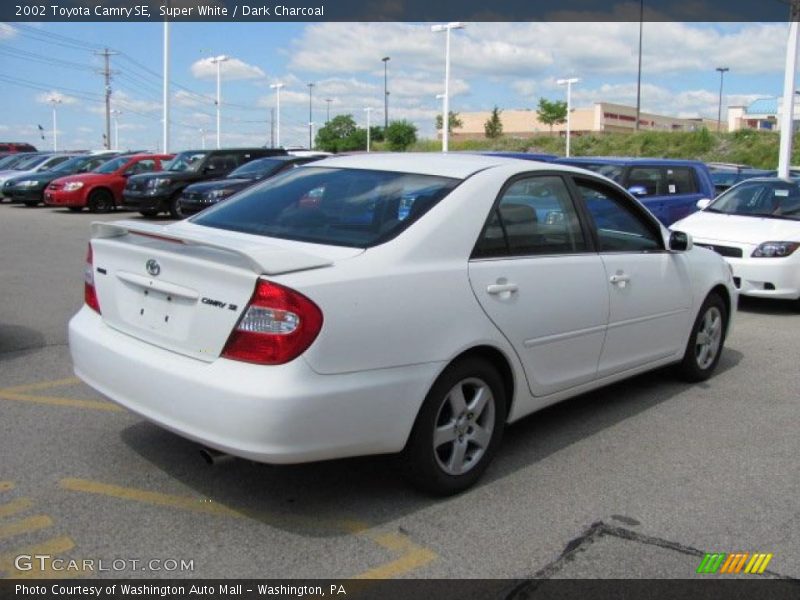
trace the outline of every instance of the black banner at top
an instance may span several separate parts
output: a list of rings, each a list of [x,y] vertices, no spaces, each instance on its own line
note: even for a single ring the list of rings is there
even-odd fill
[[[790,0],[557,0],[368,0],[43,0],[39,2],[28,0],[4,0],[0,5],[0,21],[49,22],[89,21],[108,22],[203,21],[207,22],[372,21],[433,22],[447,21],[554,22],[642,21],[715,22],[780,22],[790,20]]]

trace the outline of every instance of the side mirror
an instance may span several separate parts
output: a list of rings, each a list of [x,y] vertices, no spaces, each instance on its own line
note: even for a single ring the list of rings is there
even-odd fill
[[[711,204],[712,200],[707,198],[704,198],[697,201],[696,206],[699,210],[703,210],[704,209]]]
[[[205,173],[209,173],[215,171],[216,171],[216,166],[212,164],[209,164],[203,168],[203,172]]]
[[[669,250],[679,252],[691,250],[693,246],[693,241],[691,235],[687,233],[679,231],[671,231],[669,239]]]
[[[647,196],[647,190],[645,186],[635,185],[628,188],[628,192],[635,196]]]

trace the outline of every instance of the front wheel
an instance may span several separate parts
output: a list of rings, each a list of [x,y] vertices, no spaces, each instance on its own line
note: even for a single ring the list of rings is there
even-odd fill
[[[712,375],[718,364],[723,348],[728,319],[728,313],[725,303],[717,293],[711,293],[706,299],[699,311],[689,338],[683,359],[677,369],[679,377],[689,382],[698,382],[706,380]]]
[[[144,210],[140,210],[138,213],[144,217],[152,218],[157,216],[159,211],[154,209],[148,209]]]
[[[476,358],[468,358],[450,365],[438,378],[425,399],[407,444],[400,458],[406,477],[419,488],[438,495],[451,495],[465,490],[476,482],[489,465],[501,441],[506,418],[506,401],[503,383],[496,369],[486,361]]]
[[[92,192],[89,197],[87,203],[90,212],[103,213],[107,213],[114,209],[115,203],[113,194],[109,191],[103,189],[99,189]]]
[[[184,214],[182,208],[180,204],[180,194],[176,194],[170,201],[169,208],[169,213],[172,218],[177,219],[182,219],[188,216]]]

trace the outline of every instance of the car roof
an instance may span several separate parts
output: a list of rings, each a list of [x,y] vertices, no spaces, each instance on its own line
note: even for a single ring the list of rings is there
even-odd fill
[[[501,165],[517,164],[530,169],[533,163],[519,159],[473,154],[464,154],[430,153],[421,152],[419,153],[365,153],[331,157],[316,161],[300,168],[335,167],[400,172],[464,179],[479,171]]]
[[[586,156],[582,157],[577,157],[559,158],[554,162],[575,163],[580,163],[605,164],[622,166],[652,164],[668,166],[671,165],[693,165],[700,164],[701,161],[685,159],[658,158],[636,157],[623,157]]]

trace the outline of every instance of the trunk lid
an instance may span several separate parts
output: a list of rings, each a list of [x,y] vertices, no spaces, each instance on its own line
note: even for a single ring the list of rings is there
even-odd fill
[[[111,223],[93,223],[92,235],[94,283],[104,322],[111,327],[151,344],[191,357],[210,362],[218,357],[251,298],[258,278],[305,270],[330,267],[334,262],[361,254],[363,249],[315,245],[208,228],[185,222],[164,226],[133,221],[120,221]]]

